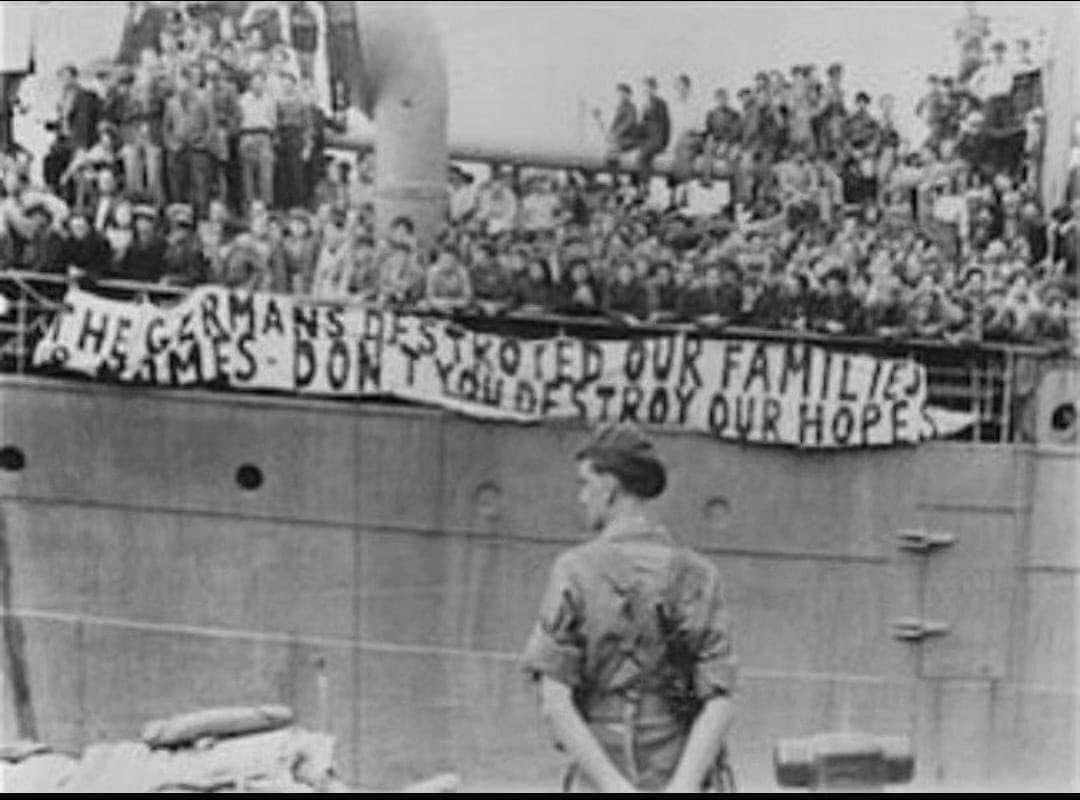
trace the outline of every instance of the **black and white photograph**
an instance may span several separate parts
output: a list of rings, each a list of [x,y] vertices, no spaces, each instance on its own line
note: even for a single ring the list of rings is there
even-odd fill
[[[0,3],[0,793],[1076,792],[1080,781],[1080,2],[732,2],[204,0],[57,3]]]

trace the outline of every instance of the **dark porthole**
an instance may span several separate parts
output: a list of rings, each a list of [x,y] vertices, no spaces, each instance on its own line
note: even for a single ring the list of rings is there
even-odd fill
[[[258,490],[263,483],[264,477],[260,468],[252,464],[243,464],[236,470],[236,482],[243,490],[250,491]]]
[[[1055,432],[1062,433],[1069,431],[1076,423],[1077,411],[1076,404],[1071,402],[1065,402],[1056,407],[1051,415],[1051,427]]]
[[[0,448],[0,469],[7,471],[20,471],[25,468],[26,460],[24,452],[19,448],[11,445],[7,445]]]

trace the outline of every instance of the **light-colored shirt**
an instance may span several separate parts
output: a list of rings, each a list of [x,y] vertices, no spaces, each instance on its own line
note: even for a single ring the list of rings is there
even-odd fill
[[[555,228],[557,223],[557,214],[560,203],[558,196],[552,192],[547,191],[527,194],[521,202],[521,222],[523,230],[534,231],[551,230]]]
[[[691,91],[685,99],[676,96],[669,102],[669,112],[671,121],[672,141],[677,142],[680,137],[691,131],[697,131],[704,128],[704,114],[696,101],[695,95]]]
[[[268,92],[264,92],[261,96],[256,96],[253,92],[249,91],[243,94],[240,99],[241,121],[241,130],[261,129],[274,130],[277,125],[277,104]]]
[[[972,87],[977,95],[982,99],[998,96],[1007,95],[1012,91],[1013,83],[1013,69],[1007,62],[1000,63],[990,62],[982,67],[974,77],[972,83]]]

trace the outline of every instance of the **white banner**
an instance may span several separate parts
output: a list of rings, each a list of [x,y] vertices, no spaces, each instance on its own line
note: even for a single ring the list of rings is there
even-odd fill
[[[450,320],[203,286],[172,308],[107,300],[74,288],[34,352],[34,364],[130,383],[163,386],[207,386],[238,389],[271,389],[318,396],[392,396],[452,409],[474,417],[529,422],[547,419],[622,420],[700,431],[725,440],[815,448],[882,446],[925,441],[971,425],[971,416],[928,407],[926,369],[912,360],[837,352],[809,343],[706,339],[687,333],[612,340],[566,338],[534,339],[472,331]]]

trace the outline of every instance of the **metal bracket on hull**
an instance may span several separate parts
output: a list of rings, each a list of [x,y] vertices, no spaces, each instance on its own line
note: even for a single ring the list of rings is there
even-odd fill
[[[931,531],[923,529],[901,529],[896,534],[898,541],[898,547],[905,550],[927,553],[936,548],[948,547],[956,544],[957,536],[951,532],[937,531]]]
[[[936,620],[927,620],[919,618],[902,618],[894,620],[891,624],[893,636],[904,641],[919,642],[930,636],[941,636],[949,633],[950,627],[947,622]]]

